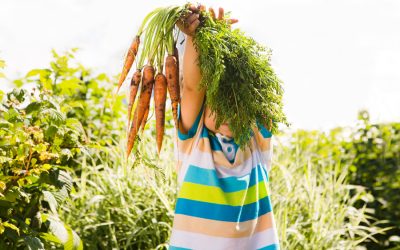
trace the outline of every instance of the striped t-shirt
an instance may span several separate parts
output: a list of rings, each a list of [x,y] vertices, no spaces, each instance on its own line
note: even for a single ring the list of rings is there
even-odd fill
[[[272,208],[268,183],[268,175],[271,165],[271,133],[259,123],[252,131],[252,135],[249,146],[244,149],[239,148],[237,144],[219,134],[214,134],[204,126],[204,103],[193,125],[185,135],[178,128],[178,141],[176,150],[178,181],[178,194],[175,209],[172,231],[169,243],[169,250],[182,249],[202,249],[211,250],[230,249],[251,250],[255,249],[272,250],[279,249],[279,243]],[[178,107],[178,121],[180,118],[180,107]]]

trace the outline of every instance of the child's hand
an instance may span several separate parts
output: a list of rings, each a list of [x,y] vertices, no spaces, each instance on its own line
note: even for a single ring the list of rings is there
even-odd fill
[[[198,8],[192,4],[189,7],[190,12],[184,17],[178,20],[176,24],[180,30],[184,33],[189,36],[194,36],[195,32],[195,31],[200,23],[199,17],[200,15],[200,10],[204,10],[206,8],[202,5],[201,4]]]
[[[218,18],[216,19],[220,20],[223,20],[224,18],[224,9],[220,7],[219,9]],[[216,17],[215,12],[213,8],[210,7],[209,10],[211,16],[215,21]],[[238,22],[238,19],[226,19],[226,20],[230,25]]]
[[[178,20],[177,25],[180,30],[184,33],[189,36],[194,36],[195,32],[197,28],[200,23],[199,17],[200,15],[200,11],[204,11],[206,9],[204,5],[201,5],[197,7],[193,5],[189,5],[189,10],[191,10],[191,13],[189,13],[182,19]],[[220,7],[218,13],[218,17],[216,17],[214,9],[210,7],[209,10],[211,16],[215,21],[215,19],[222,20],[224,19],[224,9]],[[225,20],[230,24],[233,24],[238,22],[238,20],[236,19],[229,19]]]

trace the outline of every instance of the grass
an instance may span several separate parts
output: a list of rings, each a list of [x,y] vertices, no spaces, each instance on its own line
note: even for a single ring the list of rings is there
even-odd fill
[[[368,195],[363,187],[348,184],[348,165],[344,159],[344,154],[340,151],[339,139],[334,138],[334,134],[327,135],[320,132],[310,132],[301,131],[294,133],[290,133],[285,136],[292,140],[287,146],[278,141],[275,147],[275,156],[273,160],[273,170],[271,174],[272,198],[280,238],[283,249],[363,249],[359,244],[368,238],[373,239],[373,235],[384,232],[386,230],[379,227],[379,222],[374,220],[367,208],[355,209],[354,204],[361,199],[369,199]],[[364,227],[362,223],[369,225]]]
[[[76,182],[76,188],[72,195],[72,201],[69,206],[64,208],[64,218],[77,232],[83,240],[86,249],[164,249],[170,234],[174,210],[176,191],[175,176],[173,160],[169,152],[163,150],[160,159],[151,158],[156,154],[147,149],[156,143],[148,135],[138,149],[139,156],[136,160],[130,159],[126,163],[125,152],[125,142],[121,141],[119,146],[111,148],[103,148],[101,157],[94,149],[92,156],[88,155],[82,159],[82,167],[80,177],[75,176]],[[173,148],[171,137],[166,137],[164,148]]]
[[[126,163],[125,155],[125,141],[121,141],[119,146],[95,150],[82,159],[81,177],[75,176],[76,184],[70,205],[64,208],[63,215],[66,221],[82,238],[87,249],[166,249],[172,224],[177,187],[173,149],[173,136],[170,129],[164,141],[163,150],[159,159],[153,157],[156,155],[154,132],[150,128],[142,138],[142,142],[137,148],[138,156],[135,160],[131,159]],[[353,206],[358,199],[369,199],[362,187],[347,185],[347,167],[339,142],[338,133],[324,134],[320,132],[299,131],[295,133],[288,133],[278,139],[274,148],[273,166],[270,175],[271,198],[282,249],[362,249],[359,245],[364,240],[384,231],[365,208],[357,209]],[[361,226],[364,222],[369,226]],[[281,140],[286,137],[285,143]]]

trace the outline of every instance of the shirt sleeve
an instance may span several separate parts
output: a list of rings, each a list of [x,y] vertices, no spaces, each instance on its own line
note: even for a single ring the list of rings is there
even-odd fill
[[[181,106],[182,105],[178,104],[178,136],[179,140],[188,140],[193,138],[197,131],[201,120],[204,107],[204,102],[198,114],[194,123],[188,131],[187,133],[182,132],[180,127],[181,125]]]
[[[194,139],[199,136],[203,128],[204,118],[203,114],[204,112],[204,102],[193,124],[189,130],[185,133],[181,131],[181,107],[178,103],[178,123],[177,136],[177,140],[175,144],[175,156],[177,164],[176,169],[179,176],[181,169],[185,169],[186,160],[191,153],[193,146]]]
[[[265,126],[258,122],[257,123],[257,128],[255,132],[255,138],[260,150],[261,155],[264,162],[268,171],[270,171],[271,167],[273,151],[273,146],[271,142],[272,138],[272,134],[270,130],[268,130]]]

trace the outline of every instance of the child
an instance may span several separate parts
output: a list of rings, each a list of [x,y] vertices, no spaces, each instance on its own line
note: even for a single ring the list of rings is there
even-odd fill
[[[198,54],[193,43],[193,37],[195,30],[199,24],[199,15],[194,13],[188,15],[183,23],[178,23],[178,27],[186,34],[186,44],[183,59],[183,86],[181,102],[178,111],[178,143],[177,147],[178,159],[177,168],[179,189],[169,249],[241,249],[245,250],[260,249],[280,249],[269,195],[268,180],[268,173],[271,167],[271,133],[259,123],[252,131],[252,137],[249,146],[242,150],[235,142],[228,121],[216,129],[215,122],[215,116],[205,104],[205,90],[198,89],[201,78],[200,70],[197,63]],[[220,7],[218,19],[223,19],[224,10]],[[229,23],[236,23],[236,19],[229,19]],[[210,8],[211,15],[215,18],[214,10]],[[193,12],[197,12],[196,7],[192,6]],[[205,6],[200,6],[200,10],[204,10]]]

